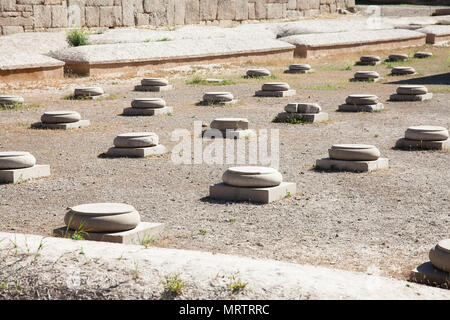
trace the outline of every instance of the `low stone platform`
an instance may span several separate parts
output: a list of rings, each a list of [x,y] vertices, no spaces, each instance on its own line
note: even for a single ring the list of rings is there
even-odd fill
[[[10,53],[6,53],[2,52],[0,55],[0,81],[5,82],[12,82],[26,80],[34,81],[38,79],[42,80],[47,79],[64,79],[64,62],[50,57],[39,54],[26,54],[18,52]]]
[[[258,188],[244,187],[237,187],[231,186],[221,183],[210,186],[210,198],[219,200],[236,201],[247,201],[267,204],[274,201],[280,200],[289,195],[294,195],[296,192],[296,183],[282,182],[281,184],[275,187]]]
[[[211,129],[207,129],[202,132],[202,137],[205,138],[216,138],[237,139],[241,139],[253,136],[256,136],[256,131],[251,129],[243,130],[226,130]]]
[[[285,70],[284,73],[289,74],[303,74],[312,73],[316,70],[312,69],[306,70],[293,70],[287,69],[289,70]]]
[[[390,101],[423,101],[432,99],[433,95],[432,93],[426,93],[428,94],[416,95],[408,95],[398,94],[394,94],[390,96]]]
[[[123,114],[121,115],[128,116],[147,116],[162,115],[166,114],[173,113],[173,109],[172,107],[168,107],[149,109],[151,108],[145,109],[128,107],[123,110]]]
[[[435,268],[430,261],[422,264],[410,272],[409,280],[413,282],[434,286],[439,286],[447,288],[450,288],[450,274]]]
[[[51,124],[39,122],[35,123],[31,124],[31,128],[40,129],[56,129],[65,130],[83,127],[91,125],[90,124],[90,120],[80,120],[80,121],[69,123],[65,123]]]
[[[85,240],[108,242],[116,243],[140,245],[144,241],[152,240],[160,237],[164,230],[164,224],[156,223],[140,222],[137,227],[131,230],[120,232],[105,233],[101,233],[87,232],[87,234],[82,234]],[[61,227],[53,231],[53,235],[57,237],[69,237],[75,232],[65,227]]]
[[[152,86],[137,85],[134,89],[135,91],[152,92],[162,92],[169,91],[173,89],[173,87],[172,85],[160,86]]]
[[[264,91],[262,90],[256,91],[255,96],[258,97],[286,97],[293,96],[296,94],[296,90],[290,89],[291,90],[281,91]]]
[[[352,78],[348,81],[353,82],[378,82],[384,78],[378,77],[380,78]]]
[[[327,56],[337,54],[347,54],[353,52],[365,52],[377,50],[386,50],[390,49],[424,45],[426,42],[426,35],[420,32],[401,29],[391,29],[380,32],[380,30],[360,30],[343,32],[327,33],[321,33],[319,37],[317,33],[309,34],[294,35],[280,38],[277,40],[285,41],[296,46],[294,53],[296,57],[306,58]]]
[[[148,156],[164,154],[168,152],[168,150],[165,146],[161,145],[151,147],[135,148],[122,148],[112,147],[107,151],[106,156],[109,157],[128,157],[143,158]]]
[[[0,170],[0,183],[19,183],[33,179],[50,176],[50,165],[35,165],[32,167],[20,169],[16,169]]]
[[[336,160],[329,158],[324,158],[316,160],[316,167],[320,169],[338,171],[364,172],[369,172],[375,170],[381,169],[385,169],[389,168],[389,160],[386,158],[380,158],[376,160],[370,161],[358,161],[340,160]]]
[[[271,39],[233,39],[231,44],[222,38],[213,38],[209,39],[185,39],[173,41],[105,44],[74,47],[62,49],[51,54],[53,58],[66,62],[65,69],[77,74],[91,76],[110,74],[111,75],[126,75],[141,74],[159,69],[162,65],[171,66],[186,64],[190,65],[195,62],[223,62],[232,60],[244,62],[249,60],[255,63],[271,58],[292,58],[294,46],[282,41]]]
[[[328,113],[323,112],[317,113],[296,113],[282,112],[277,115],[277,120],[283,122],[287,121],[291,119],[295,119],[306,122],[310,122],[310,123],[326,121],[329,119]]]
[[[429,44],[434,44],[442,42],[445,42],[450,40],[450,25],[432,25],[416,30],[419,32],[426,34],[426,42]]]
[[[415,140],[411,140],[404,138],[400,138],[402,139],[397,140],[395,147],[396,148],[406,150],[450,150],[450,139],[445,140],[441,141],[431,141],[421,140],[423,141]]]
[[[343,112],[373,112],[380,111],[384,109],[384,105],[381,103],[376,103],[378,104],[370,105],[361,105],[345,104],[339,105],[338,110],[338,111]]]

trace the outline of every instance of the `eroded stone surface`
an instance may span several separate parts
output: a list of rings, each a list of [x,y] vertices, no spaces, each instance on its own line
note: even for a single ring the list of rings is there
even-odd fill
[[[404,75],[415,74],[416,72],[414,68],[413,67],[403,66],[399,66],[392,68],[391,73],[393,75]]]
[[[378,103],[378,98],[376,95],[370,94],[352,94],[354,95],[349,95],[346,99],[346,104],[352,105],[373,105]]]
[[[232,167],[225,171],[222,177],[223,182],[228,185],[238,187],[271,187],[280,185],[282,181],[282,175],[276,169],[267,167],[244,166],[242,167]]]
[[[307,64],[292,64],[289,66],[289,70],[294,71],[300,70],[302,71],[306,71],[311,69],[311,65]]]
[[[380,78],[380,76],[378,72],[374,71],[358,71],[354,74],[354,78],[357,80],[363,80],[376,79]]]
[[[248,129],[248,125],[249,123],[248,119],[242,118],[219,118],[214,120],[213,120],[210,125],[211,129],[225,130],[228,129],[236,130],[241,129],[239,130],[244,130]]]
[[[145,78],[141,80],[141,85],[144,86],[167,86],[169,83],[170,82],[166,79],[162,78]]]
[[[102,88],[98,87],[83,87],[81,88],[76,88],[74,91],[74,96],[77,97],[82,97],[99,96],[104,94],[104,92]]]
[[[443,127],[437,126],[428,126],[422,125],[424,126],[413,126],[408,128],[405,132],[405,137],[406,139],[422,141],[438,141],[447,140],[449,137],[449,133],[447,129]]]
[[[390,54],[389,56],[389,60],[392,61],[404,61],[408,59],[408,55],[406,54]]]
[[[140,216],[133,206],[121,203],[94,203],[90,204],[84,204],[70,208],[66,214],[64,220],[69,229],[74,230],[81,229],[88,232],[116,232],[130,230],[136,227],[140,222]]]
[[[150,132],[137,132],[135,133],[126,133],[118,135],[114,140],[114,146],[118,148],[135,148],[150,147],[158,145],[159,141],[158,135],[154,133]]]
[[[42,123],[49,124],[70,123],[77,122],[81,120],[81,116],[78,112],[72,111],[48,111],[50,112],[45,112],[41,117],[41,119]]]
[[[365,104],[361,105],[353,104],[345,104],[339,105],[338,110],[338,111],[345,112],[373,112],[380,111],[384,109],[384,105],[382,103],[379,103],[375,104]]]
[[[289,84],[281,82],[271,82],[263,84],[262,89],[262,91],[286,91],[290,89],[290,88]]]
[[[8,152],[0,152],[0,170],[9,169],[15,169],[28,168],[32,167],[36,164],[36,160],[34,156],[27,152],[23,152],[12,151]]]
[[[430,250],[429,255],[430,260],[434,267],[438,269],[446,272],[450,272],[450,239],[444,239],[446,240],[441,240],[435,247]]]
[[[365,56],[361,56],[360,59],[361,62],[372,62],[370,63],[379,62],[381,61],[381,58],[378,56],[372,55],[363,55]]]
[[[272,73],[268,70],[264,68],[259,68],[257,69],[251,69],[247,70],[246,75],[249,77],[261,77],[270,76],[271,74]]]
[[[416,52],[414,55],[415,58],[427,58],[432,56],[434,55],[430,52]]]
[[[402,85],[396,89],[397,94],[404,95],[419,95],[426,94],[428,93],[428,89],[424,86],[418,85]]]
[[[149,109],[164,108],[166,105],[166,101],[160,98],[135,98],[132,102],[131,104],[132,108],[141,109]]]
[[[289,113],[320,113],[322,109],[321,108],[319,104],[315,103],[289,103],[289,104],[285,106],[285,111]]]
[[[339,160],[360,161],[368,161],[377,160],[380,156],[380,151],[376,147],[372,145],[358,144],[337,144],[332,146],[329,150],[329,155],[331,159]]]
[[[12,105],[16,103],[23,103],[24,101],[23,97],[15,95],[0,95],[0,105]]]
[[[234,98],[233,94],[229,92],[206,92],[203,97],[203,101],[209,103],[214,103],[231,102]]]

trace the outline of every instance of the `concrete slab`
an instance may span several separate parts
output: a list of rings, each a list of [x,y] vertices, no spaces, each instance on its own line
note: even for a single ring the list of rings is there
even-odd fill
[[[384,105],[381,103],[377,103],[379,104],[369,105],[359,105],[343,104],[339,106],[337,111],[346,112],[373,112],[380,111],[384,109]]]
[[[86,240],[127,244],[131,244],[140,245],[143,241],[147,241],[159,238],[162,234],[164,230],[164,224],[160,223],[154,223],[142,222],[137,225],[137,227],[131,230],[121,232],[105,233],[99,233],[89,232],[83,235],[84,239]],[[53,231],[53,235],[57,237],[69,237],[75,232],[66,228],[68,227],[61,227]]]
[[[392,101],[423,101],[432,99],[433,95],[432,93],[426,93],[428,94],[416,95],[407,95],[395,94],[391,95],[389,100]]]
[[[107,157],[128,157],[143,158],[148,156],[164,154],[168,152],[168,150],[165,146],[161,145],[158,145],[153,147],[137,148],[119,148],[113,147],[108,150],[106,154]]]
[[[143,109],[128,107],[123,110],[123,114],[121,115],[128,116],[147,116],[162,115],[166,114],[173,113],[173,108],[171,107],[167,107],[152,109]]]
[[[150,86],[137,85],[134,89],[135,91],[154,92],[162,92],[169,91],[173,89],[173,87],[172,85],[160,86]]]
[[[277,115],[277,120],[281,121],[279,122],[284,122],[289,120],[290,119],[295,119],[306,122],[310,122],[310,123],[326,121],[329,119],[328,113],[322,112],[316,114],[310,113],[294,113],[282,112]]]
[[[210,198],[219,200],[236,201],[247,201],[259,203],[265,203],[265,204],[282,199],[289,195],[294,195],[296,192],[296,183],[282,182],[279,186],[264,188],[249,188],[229,186],[222,183],[210,186]]]
[[[406,150],[450,150],[450,139],[449,139],[442,141],[425,141],[411,140],[404,138],[400,138],[402,139],[397,140],[395,147],[396,148]]]
[[[91,125],[89,120],[80,120],[80,121],[69,123],[50,124],[39,122],[31,124],[31,128],[40,129],[56,129],[65,130],[83,127]]]
[[[36,165],[30,168],[18,169],[4,170],[0,170],[0,183],[19,183],[27,181],[33,179],[50,176],[50,165]]]
[[[220,137],[228,139],[241,139],[253,136],[256,136],[256,131],[251,129],[243,130],[230,130],[224,131],[226,130],[211,129],[207,129],[202,132],[202,137],[205,138],[220,138]]]
[[[286,97],[293,96],[296,94],[296,90],[290,89],[292,90],[282,91],[266,91],[260,90],[255,92],[255,96],[258,97]]]
[[[234,99],[234,100],[222,102],[213,103],[213,102],[204,101],[200,101],[198,104],[198,105],[203,106],[223,105],[223,106],[236,104],[236,103],[240,101],[238,99]]]
[[[422,264],[410,272],[409,280],[417,283],[448,288],[450,288],[450,274],[435,268],[430,261]]]
[[[376,160],[372,161],[356,161],[340,160],[336,160],[329,158],[324,158],[316,160],[316,167],[320,169],[338,171],[363,172],[369,172],[375,170],[381,169],[385,169],[389,168],[389,160],[386,158],[380,158]]]

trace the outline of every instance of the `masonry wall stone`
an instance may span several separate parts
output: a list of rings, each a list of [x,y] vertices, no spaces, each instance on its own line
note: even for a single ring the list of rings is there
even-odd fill
[[[105,28],[143,26],[155,27],[194,24],[232,22],[281,19],[303,17],[336,12],[338,8],[346,9],[355,6],[355,0],[0,0],[0,33],[4,35],[21,32],[40,31],[52,29],[75,28]]]

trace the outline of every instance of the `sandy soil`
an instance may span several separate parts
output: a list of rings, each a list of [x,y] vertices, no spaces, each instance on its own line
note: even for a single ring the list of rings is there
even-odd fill
[[[0,185],[0,231],[49,235],[52,228],[61,227],[66,207],[88,202],[125,202],[135,206],[145,221],[166,223],[166,236],[156,242],[155,246],[210,251],[325,266],[355,271],[363,271],[405,279],[410,269],[427,260],[428,250],[441,239],[449,237],[450,207],[450,172],[448,152],[402,151],[391,149],[408,126],[426,124],[450,127],[448,108],[450,98],[448,48],[427,47],[401,50],[408,53],[423,50],[434,51],[435,57],[429,60],[414,60],[410,63],[420,74],[415,76],[391,78],[387,66],[345,68],[356,60],[357,56],[342,57],[338,60],[309,60],[317,72],[306,75],[287,75],[282,73],[289,61],[267,61],[266,66],[274,72],[277,81],[286,81],[297,90],[297,96],[289,98],[257,98],[252,96],[264,81],[240,78],[249,65],[229,65],[190,69],[160,70],[152,75],[164,75],[170,78],[176,90],[161,94],[133,92],[133,87],[140,79],[97,79],[73,78],[58,82],[37,82],[20,85],[1,85],[0,92],[22,94],[28,103],[40,104],[41,108],[0,111],[0,150],[26,150],[35,155],[39,163],[52,165],[52,177],[17,185]],[[177,142],[170,141],[171,132],[178,128],[193,129],[193,120],[211,121],[222,116],[249,118],[251,129],[280,129],[280,169],[286,181],[297,182],[298,193],[284,200],[266,205],[216,202],[208,199],[208,186],[221,180],[221,175],[228,165],[173,165],[169,155],[144,159],[106,159],[99,156],[109,148],[116,134],[133,131],[152,131],[158,133],[162,144],[172,148]],[[362,174],[319,172],[312,169],[316,159],[326,156],[328,147],[335,143],[365,143],[377,145],[383,156],[389,158],[392,167],[388,170]],[[324,124],[302,125],[278,124],[270,122],[289,101],[317,101],[332,120]],[[39,119],[44,110],[76,110],[93,123],[90,127],[71,131],[33,130],[28,126]],[[173,115],[152,117],[119,117],[124,107],[128,107],[133,97],[162,96],[174,110]],[[386,110],[378,113],[337,113],[336,109],[350,93],[376,93],[385,104]],[[385,102],[398,85],[393,81],[422,82],[435,94],[433,100],[423,103]],[[73,101],[61,99],[80,84],[99,84],[116,99],[98,101]],[[229,90],[241,100],[238,105],[230,107],[209,107],[195,106],[205,91]],[[184,81],[195,76],[234,79],[236,84],[224,86],[187,85]],[[385,79],[379,83],[354,83],[348,81],[356,70],[377,70]],[[390,52],[379,52],[384,57]]]

